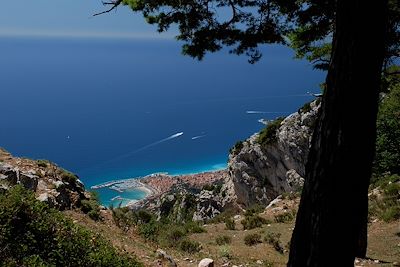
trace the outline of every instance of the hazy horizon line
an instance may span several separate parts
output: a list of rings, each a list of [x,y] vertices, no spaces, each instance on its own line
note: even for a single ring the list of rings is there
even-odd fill
[[[155,32],[151,33],[147,32],[140,32],[136,33],[122,32],[117,33],[113,32],[101,32],[79,31],[56,31],[36,30],[32,30],[8,29],[4,29],[0,28],[0,37],[19,37],[52,38],[77,38],[100,39],[133,39],[140,40],[138,39],[147,40],[151,39],[156,40],[174,40],[174,35],[164,33],[162,34]]]

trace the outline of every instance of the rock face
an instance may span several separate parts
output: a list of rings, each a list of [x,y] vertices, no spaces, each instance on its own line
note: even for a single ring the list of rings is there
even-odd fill
[[[313,130],[319,107],[318,103],[315,101],[310,104],[310,109],[294,113],[285,118],[276,131],[274,141],[263,146],[258,143],[259,133],[255,134],[245,141],[239,149],[235,149],[230,153],[228,165],[230,177],[226,178],[222,190],[225,196],[222,202],[223,207],[229,203],[236,203],[243,207],[247,207],[257,203],[267,204],[274,199],[281,193],[297,190],[302,186],[304,179],[305,165],[307,158]]]
[[[222,203],[222,199],[219,194],[216,194],[212,191],[204,190],[203,189],[197,197],[196,200],[197,205],[196,210],[193,215],[193,221],[202,221],[207,220],[213,218],[217,215],[220,214],[223,209]]]
[[[90,198],[90,194],[86,192],[82,183],[77,177],[52,163],[43,160],[39,161],[12,157],[9,153],[0,148],[0,191],[4,191],[15,185],[20,185],[34,192],[38,200],[48,203],[51,206],[61,210],[79,207],[82,200]]]
[[[195,191],[184,189],[180,189],[173,192],[169,192],[161,196],[155,201],[147,203],[144,208],[154,211],[158,219],[164,218],[166,217],[173,221],[180,223],[191,221],[204,221],[212,218],[219,214],[223,209],[221,200],[222,200],[221,196],[212,191],[207,190]]]

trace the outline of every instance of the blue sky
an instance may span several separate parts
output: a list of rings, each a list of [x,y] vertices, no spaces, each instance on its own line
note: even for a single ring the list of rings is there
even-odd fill
[[[8,35],[17,36],[64,36],[68,37],[73,36],[80,37],[84,36],[89,37],[115,37],[152,38],[171,38],[171,33],[158,34],[154,26],[146,24],[140,14],[134,14],[127,6],[121,6],[117,10],[101,16],[92,17],[92,14],[105,10],[100,0],[20,0],[16,1],[3,1],[1,5],[0,14],[0,36]]]

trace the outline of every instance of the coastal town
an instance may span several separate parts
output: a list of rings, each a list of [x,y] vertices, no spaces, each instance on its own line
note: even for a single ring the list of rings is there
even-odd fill
[[[118,192],[121,193],[125,191],[134,189],[146,192],[146,198],[139,201],[132,201],[128,202],[127,206],[136,205],[140,205],[140,203],[156,198],[165,193],[170,191],[177,186],[186,186],[190,188],[201,189],[206,185],[213,184],[218,181],[222,181],[228,174],[228,170],[224,169],[223,170],[211,171],[193,174],[175,175],[170,175],[167,173],[160,172],[140,177],[110,181],[97,185],[91,187],[91,189],[109,188]],[[119,195],[115,198],[119,199]]]

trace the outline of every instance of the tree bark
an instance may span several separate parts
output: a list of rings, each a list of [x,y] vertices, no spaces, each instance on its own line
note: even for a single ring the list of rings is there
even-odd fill
[[[306,170],[306,178],[291,244],[288,267],[299,267],[354,266],[354,260],[364,249],[359,246],[360,237],[367,223],[368,207],[368,189],[375,147],[376,131],[376,118],[378,106],[378,99],[385,44],[385,37],[387,13],[387,0],[338,0],[336,10],[335,32],[333,40],[333,51],[326,81],[327,87],[323,97],[322,106],[314,132]]]

